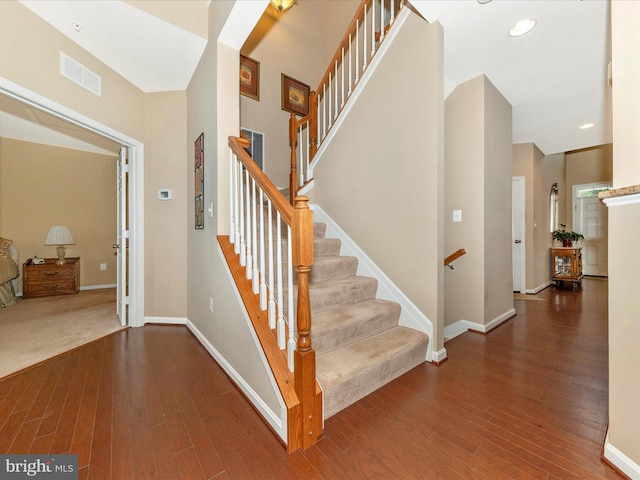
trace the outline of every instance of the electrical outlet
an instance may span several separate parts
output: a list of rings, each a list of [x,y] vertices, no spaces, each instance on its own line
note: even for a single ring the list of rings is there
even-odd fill
[[[209,297],[209,312],[212,313],[213,313],[213,301],[212,297]]]
[[[100,266],[100,270],[104,271],[107,270],[107,264],[105,263],[101,263]]]

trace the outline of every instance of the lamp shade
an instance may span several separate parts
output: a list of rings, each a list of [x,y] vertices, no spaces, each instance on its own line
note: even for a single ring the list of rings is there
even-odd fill
[[[45,245],[66,245],[75,244],[72,234],[67,226],[52,226],[49,231],[45,241]]]

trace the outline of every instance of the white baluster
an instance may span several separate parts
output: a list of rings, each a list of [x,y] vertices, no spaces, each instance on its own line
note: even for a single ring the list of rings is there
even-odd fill
[[[380,8],[380,40],[379,38],[380,43],[381,43],[384,37],[384,26],[385,28],[384,19],[384,6],[382,2],[381,1]]]
[[[341,94],[342,92],[341,101],[341,107],[343,107],[345,102],[345,94],[346,90],[345,85],[345,64],[344,60],[345,56],[345,49],[343,45],[342,50],[342,60],[341,69],[342,83]]]
[[[276,305],[274,291],[275,293],[274,276],[274,270],[275,268],[273,251],[274,247],[273,232],[273,224],[271,200],[267,197],[268,215],[268,253],[269,257],[268,262],[269,266],[268,291],[268,316],[269,328],[274,329],[276,326]]]
[[[252,289],[254,294],[259,294],[258,256],[257,226],[257,214],[256,209],[257,205],[256,190],[256,182],[254,178],[252,178],[252,261]]]
[[[349,60],[349,85],[348,96],[350,96],[352,91],[353,82],[352,61],[353,50],[352,45],[352,35],[350,32],[349,37],[349,52],[348,56]]]
[[[394,22],[395,18],[395,0],[391,0],[391,8],[389,25],[390,25]]]
[[[235,244],[235,237],[234,214],[234,173],[235,167],[234,154],[232,150],[230,150],[229,175],[229,240],[231,244]]]
[[[325,83],[323,86],[323,132],[322,139],[324,139],[326,135],[326,120],[327,116],[326,111],[327,106],[326,95],[327,86]]]
[[[282,349],[286,348],[285,335],[284,307],[283,302],[283,288],[282,271],[283,267],[282,258],[282,244],[281,221],[281,216],[279,211],[277,211],[276,220],[276,230],[277,267],[277,337],[279,348]]]
[[[358,18],[356,21],[356,57],[355,64],[356,62],[355,77],[355,82],[354,84],[358,82],[359,78],[359,24],[360,22]]]
[[[252,241],[251,230],[251,179],[248,170],[245,169],[245,180],[246,184],[245,188],[246,192],[245,207],[246,214],[245,229],[246,257],[246,279],[252,279],[252,271],[253,260],[251,254],[252,250],[251,239]]]
[[[244,193],[245,185],[242,179],[242,165],[239,161],[239,168],[240,178],[239,185],[240,189],[239,194],[239,236],[240,240],[239,253],[238,251],[241,266],[246,266],[246,248],[244,230],[245,225],[244,218],[245,218],[244,213]]]
[[[364,29],[363,36],[363,67],[362,69],[363,73],[366,68],[367,62],[367,8],[366,3],[364,9],[363,25]]]
[[[260,189],[260,307],[263,311],[267,309],[267,289],[266,278],[265,255],[265,238],[264,231],[265,227],[264,218],[264,193],[262,189]]]
[[[301,124],[298,131],[298,142],[300,154],[298,158],[298,186],[302,186],[304,183],[304,170],[303,166],[305,146],[303,140],[303,125]]]
[[[318,118],[316,124],[317,122],[317,139],[321,139],[321,131],[320,118]],[[320,95],[316,95],[317,103],[317,107],[316,109],[318,117],[320,116]]]
[[[238,254],[240,250],[239,223],[239,196],[241,195],[240,191],[239,172],[239,162],[237,161],[237,157],[234,153],[234,163],[233,167],[234,171],[234,182],[235,186],[234,203],[234,212],[235,234],[234,253]]]
[[[375,6],[376,0],[372,0],[371,31],[371,51],[370,60],[373,56],[375,51],[375,23],[376,25],[375,18],[375,13],[376,11]]]
[[[294,301],[293,278],[292,242],[291,235],[291,227],[287,224],[288,254],[288,335],[287,349],[288,353],[288,363],[290,371],[294,372],[294,354],[296,346],[296,337],[295,333],[296,323],[296,315],[294,311]]]
[[[339,109],[339,105],[338,94],[339,86],[337,78],[338,74],[338,62],[336,59],[335,64],[335,73],[334,77],[335,89],[335,101],[334,106],[335,110],[334,115],[334,121],[337,117]]]
[[[333,110],[332,105],[332,99],[333,95],[332,92],[333,86],[331,72],[329,72],[329,77],[328,85],[329,83],[328,104],[328,114],[329,114],[327,122],[328,124],[328,128],[330,128],[333,122],[332,115]]]

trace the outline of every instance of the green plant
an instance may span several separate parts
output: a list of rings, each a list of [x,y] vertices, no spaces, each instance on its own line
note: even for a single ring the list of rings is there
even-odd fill
[[[552,238],[562,243],[566,247],[572,246],[572,243],[577,241],[584,240],[584,236],[582,234],[572,231],[567,231],[563,229],[561,230],[554,230],[552,233]]]

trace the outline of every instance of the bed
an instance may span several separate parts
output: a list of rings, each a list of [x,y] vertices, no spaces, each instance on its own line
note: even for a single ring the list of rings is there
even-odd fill
[[[16,292],[19,287],[19,278],[20,274],[19,263],[19,252],[11,240],[0,237],[0,307],[4,308],[12,305],[16,303]]]

